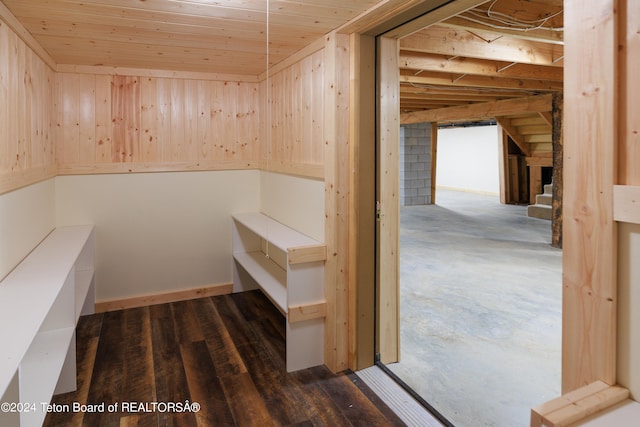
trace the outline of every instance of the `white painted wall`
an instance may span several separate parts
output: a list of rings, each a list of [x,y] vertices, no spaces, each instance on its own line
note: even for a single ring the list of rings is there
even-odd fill
[[[96,224],[96,301],[104,301],[232,282],[231,214],[235,212],[260,210],[260,175],[258,171],[215,171],[109,175],[62,176],[56,177],[56,217],[58,226],[89,223]]]
[[[325,207],[324,202],[324,181],[269,172],[261,172],[261,211],[282,223],[321,242],[324,242]]]
[[[0,195],[0,279],[4,278],[26,255],[52,231],[55,226],[55,179],[51,179]]]
[[[640,304],[640,225],[619,224],[618,254],[619,258],[618,282],[618,383],[630,389],[633,399],[637,401],[640,397],[640,353],[640,312],[638,308]]]
[[[436,186],[460,190],[499,195],[500,190],[499,183],[499,159],[497,126],[480,126],[476,127],[467,127],[439,129],[438,133],[436,173]]]

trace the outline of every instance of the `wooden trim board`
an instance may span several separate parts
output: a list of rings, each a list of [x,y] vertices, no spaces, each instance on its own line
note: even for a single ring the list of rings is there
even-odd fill
[[[619,386],[611,386],[601,381],[597,381],[586,386],[580,388],[536,407],[532,408],[531,413],[531,427],[558,427],[569,426],[592,415],[602,411],[628,398],[629,396],[629,390]]]
[[[287,252],[288,258],[288,263],[291,265],[311,262],[318,261],[325,261],[327,258],[327,254],[326,245],[322,244],[318,245],[302,246],[288,248]]]
[[[620,185],[615,185],[613,192],[613,213],[615,221],[637,224],[640,224],[640,186]]]
[[[151,305],[180,301],[198,298],[222,295],[231,294],[233,289],[233,283],[224,283],[215,285],[165,293],[159,294],[148,295],[130,298],[115,300],[102,301],[95,304],[95,312],[99,313],[146,306]]]
[[[297,306],[289,306],[287,314],[289,323],[294,323],[318,318],[322,318],[326,317],[326,302],[321,302],[321,303],[301,305]]]

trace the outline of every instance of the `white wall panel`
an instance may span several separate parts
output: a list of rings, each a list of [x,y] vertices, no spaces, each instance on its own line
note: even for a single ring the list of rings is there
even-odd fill
[[[54,201],[55,187],[55,179],[51,179],[25,187],[0,195],[0,279],[4,278],[54,227],[55,217]]]
[[[258,171],[216,171],[212,172],[192,172],[108,175],[62,176],[56,177],[56,209],[58,226],[73,224],[94,223],[96,235],[96,300],[101,301],[168,292],[197,287],[232,282],[231,212],[258,211],[260,183]]]

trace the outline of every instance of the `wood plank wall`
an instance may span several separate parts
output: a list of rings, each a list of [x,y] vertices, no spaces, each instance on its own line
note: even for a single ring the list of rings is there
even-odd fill
[[[161,78],[142,75],[132,76],[71,73],[58,73],[56,80],[57,117],[56,140],[59,175],[70,174],[232,169],[254,168],[259,166],[260,148],[260,92],[259,83],[199,80],[179,78]]]
[[[0,20],[0,194],[55,176],[56,171],[53,127],[54,119],[52,111],[54,71],[37,56],[7,24]]]
[[[262,144],[264,164],[262,169],[321,179],[324,175],[324,135],[323,122],[325,89],[324,85],[325,77],[325,50],[320,49],[268,77],[263,82],[263,96],[270,107],[265,112],[265,126],[270,130]]]

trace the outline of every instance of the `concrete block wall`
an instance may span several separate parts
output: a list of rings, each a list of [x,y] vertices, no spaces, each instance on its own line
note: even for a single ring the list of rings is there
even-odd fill
[[[431,123],[420,123],[409,125],[402,125],[400,131],[400,202],[402,206],[422,205],[431,204]]]

